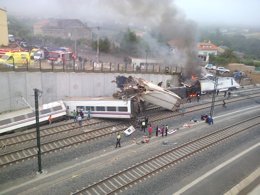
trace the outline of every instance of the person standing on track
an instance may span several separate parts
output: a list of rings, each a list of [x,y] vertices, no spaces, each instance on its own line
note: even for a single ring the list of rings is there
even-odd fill
[[[159,130],[159,126],[157,124],[156,131],[156,138],[158,136]]]
[[[82,117],[79,115],[78,114],[77,120],[79,124],[80,127],[82,127]]]
[[[149,137],[150,138],[151,138],[153,129],[152,128],[151,124],[150,124],[148,129]]]
[[[48,119],[49,123],[50,126],[52,123],[52,115],[50,115]]]
[[[141,123],[141,128],[144,133],[146,128],[146,123],[147,122],[143,121]]]
[[[72,114],[73,116],[74,121],[76,124],[77,120],[77,112],[74,110]]]
[[[119,132],[118,131],[116,138],[116,147],[114,148],[117,148],[117,146],[121,147],[120,140],[121,142],[121,136]]]
[[[165,127],[165,136],[169,135],[168,134],[168,132],[169,128],[167,124]]]
[[[226,103],[224,99],[223,102],[223,107],[226,108]]]
[[[163,124],[163,127],[161,129],[161,134],[163,138],[164,134],[165,126]]]

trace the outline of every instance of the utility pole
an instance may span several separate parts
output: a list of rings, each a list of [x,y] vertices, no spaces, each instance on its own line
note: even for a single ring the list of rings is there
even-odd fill
[[[41,92],[41,91],[35,88],[34,90],[35,102],[35,109],[36,125],[36,133],[38,153],[38,172],[41,173],[42,173],[41,156],[41,150],[40,137],[40,133],[39,116],[39,106],[38,102],[39,92]]]
[[[210,114],[211,118],[213,118],[214,109],[215,99],[216,92],[218,83],[218,79],[216,75],[215,77],[214,82],[214,89],[212,99],[211,107]]]
[[[97,28],[98,31],[97,32],[97,63],[99,63],[99,25]]]

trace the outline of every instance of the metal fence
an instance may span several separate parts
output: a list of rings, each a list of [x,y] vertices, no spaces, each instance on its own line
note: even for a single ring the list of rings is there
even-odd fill
[[[46,60],[33,60],[26,64],[18,64],[0,65],[0,71],[4,72],[5,71],[35,71],[58,72],[112,72],[143,73],[177,74],[182,71],[182,67],[177,67],[161,65],[151,65],[147,64],[140,67],[134,65],[128,64],[103,63],[89,62],[83,62],[67,61],[62,64],[56,64],[53,62],[49,62]]]

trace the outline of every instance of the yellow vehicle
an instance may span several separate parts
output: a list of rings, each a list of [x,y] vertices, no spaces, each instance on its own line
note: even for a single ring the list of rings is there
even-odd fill
[[[30,64],[30,56],[29,52],[8,52],[4,54],[0,59],[0,63],[1,65],[5,65],[11,67],[15,65],[16,66],[22,66]]]

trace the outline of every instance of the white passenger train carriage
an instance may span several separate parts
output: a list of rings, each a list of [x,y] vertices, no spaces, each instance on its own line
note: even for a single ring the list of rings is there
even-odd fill
[[[36,121],[35,116],[35,112],[29,109],[25,109],[23,112],[23,110],[10,113],[6,114],[3,114],[0,119],[0,134],[5,133],[23,128],[24,128],[35,125]],[[39,109],[39,122],[47,122],[50,115],[52,115],[52,119],[56,119],[62,117],[66,115],[66,108],[63,102],[61,101],[55,101],[57,102],[52,102],[47,104],[43,104]]]
[[[90,117],[99,118],[111,118],[124,119],[128,119],[132,118],[132,114],[133,106],[131,99],[122,100],[113,98],[114,97],[98,97],[94,98],[86,97],[68,97],[63,100],[68,110],[69,110],[70,116],[72,116],[73,110],[78,111],[82,110],[85,116],[89,116],[87,115],[90,114]]]

